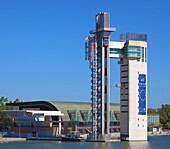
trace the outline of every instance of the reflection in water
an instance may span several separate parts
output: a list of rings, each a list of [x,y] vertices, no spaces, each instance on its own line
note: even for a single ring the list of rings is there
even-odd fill
[[[91,148],[96,149],[111,149],[111,143],[105,143],[97,142],[99,143],[96,142],[94,143],[89,143],[93,145],[93,147]]]
[[[46,141],[34,141],[18,142],[4,143],[0,143],[0,149],[170,149],[170,136],[156,136],[154,137],[149,137],[148,141],[140,142],[131,142],[125,141],[119,142],[105,143],[97,142],[99,143],[89,142],[81,142],[83,143],[77,142],[72,142]]]
[[[94,143],[93,145],[93,149],[150,149],[148,141],[139,142],[135,142],[121,141],[123,142],[119,142],[105,143]]]
[[[131,142],[127,143],[129,144],[128,147],[129,145],[129,149],[149,149],[149,145],[148,141],[144,141],[140,142]]]

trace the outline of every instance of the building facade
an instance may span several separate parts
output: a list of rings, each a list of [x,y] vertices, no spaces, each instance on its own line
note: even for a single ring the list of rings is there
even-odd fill
[[[8,104],[8,106],[12,106],[14,110],[11,110],[3,111],[10,115],[13,119],[15,124],[12,130],[15,134],[15,136],[19,136],[19,134],[25,137],[37,136],[38,137],[56,137],[61,134],[67,134],[75,130],[82,134],[91,134],[92,132],[92,122],[91,103],[83,102],[59,102],[51,101],[53,102],[43,101],[38,101],[34,102],[30,102],[12,103]],[[110,132],[120,132],[120,105],[118,104],[110,104],[109,119],[110,117]]]
[[[14,132],[7,135],[14,137],[23,137],[27,138],[38,137],[56,137],[59,135],[61,135],[62,126],[61,125],[61,117],[65,115],[59,111],[46,111],[38,110],[38,108],[33,110],[29,109],[30,110],[23,109],[19,110],[19,106],[13,108],[16,110],[6,110],[2,111],[4,112],[9,115],[10,115],[14,123],[14,125],[11,129],[11,132]],[[54,119],[55,117],[55,121]]]

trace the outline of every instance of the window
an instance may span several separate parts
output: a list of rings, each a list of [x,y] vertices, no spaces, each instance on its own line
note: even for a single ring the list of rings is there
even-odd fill
[[[79,121],[79,111],[77,110],[68,110],[68,113],[71,121]]]

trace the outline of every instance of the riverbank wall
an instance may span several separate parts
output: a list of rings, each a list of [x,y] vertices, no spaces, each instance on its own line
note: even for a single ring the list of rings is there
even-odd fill
[[[26,138],[0,138],[0,143],[2,143],[15,142],[26,141]]]

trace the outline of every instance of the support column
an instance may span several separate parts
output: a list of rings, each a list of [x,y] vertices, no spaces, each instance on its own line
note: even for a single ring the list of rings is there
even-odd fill
[[[59,132],[57,133],[61,134],[61,116],[59,116]]]
[[[77,131],[77,124],[76,123],[72,123],[72,131]]]
[[[52,117],[50,116],[45,116],[45,121],[51,121],[52,121]],[[45,126],[50,127],[52,127],[52,122],[46,122],[45,125]]]
[[[64,122],[64,134],[67,135],[68,131],[68,122]]]

